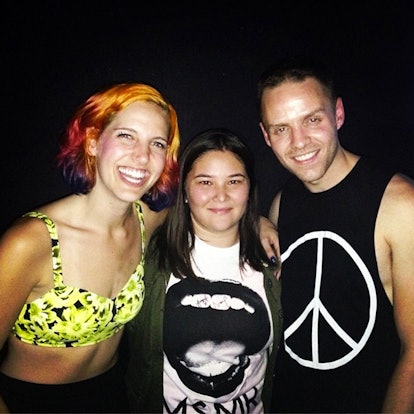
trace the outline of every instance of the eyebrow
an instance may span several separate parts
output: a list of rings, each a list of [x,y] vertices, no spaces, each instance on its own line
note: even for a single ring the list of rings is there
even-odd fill
[[[113,128],[113,131],[120,131],[118,130],[128,131],[134,133],[135,135],[139,135],[138,132],[134,129],[135,128],[127,127],[118,126]],[[167,138],[163,136],[155,136],[151,138],[154,139],[158,139],[163,140],[168,143],[168,136]]]
[[[324,107],[320,107],[308,113],[301,117],[303,119],[305,119],[316,115],[319,113],[326,113],[327,111]],[[268,128],[271,128],[285,126],[290,124],[287,122],[282,122],[280,123],[272,124],[268,124]]]
[[[194,178],[208,178],[217,177],[214,175],[205,173],[201,173],[196,175],[195,174]],[[230,175],[226,177],[228,178],[241,177],[246,178],[246,174],[240,173],[235,173]]]

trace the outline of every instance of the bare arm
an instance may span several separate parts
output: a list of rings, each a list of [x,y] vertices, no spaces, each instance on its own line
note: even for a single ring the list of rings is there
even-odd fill
[[[50,239],[45,233],[44,225],[40,220],[24,219],[4,233],[0,240],[0,347],[4,352],[3,348],[11,332],[12,327],[24,303],[29,299],[31,294],[36,294],[35,291],[39,283],[39,261],[41,261],[45,251],[49,257],[48,262],[51,263],[51,258]],[[5,414],[9,412],[0,394],[0,412]],[[4,358],[7,359],[7,351]]]
[[[414,412],[414,184],[399,177],[395,177],[386,192],[387,200],[384,206],[385,215],[381,215],[381,227],[385,228],[386,243],[389,247],[392,290],[392,297],[395,321],[402,345],[400,358],[389,385],[383,407],[383,413],[403,413]]]
[[[279,200],[280,197],[278,193],[272,203],[269,214],[269,218],[261,217],[260,226],[260,237],[264,248],[270,260],[276,262],[280,262],[280,248],[277,227],[277,218],[278,214]],[[282,267],[278,266],[278,270],[275,274],[278,279],[279,279],[281,275],[280,271]]]
[[[279,214],[279,209],[281,194],[281,192],[278,192],[273,200],[269,210],[269,218],[275,226],[277,226]]]
[[[43,257],[45,226],[40,220],[24,219],[12,227],[4,234],[0,240],[0,347],[2,348],[6,341],[11,331],[12,326],[25,302],[29,299],[35,288],[39,282],[39,262]],[[50,238],[48,239],[46,247],[49,258],[49,266],[51,266],[51,255]]]

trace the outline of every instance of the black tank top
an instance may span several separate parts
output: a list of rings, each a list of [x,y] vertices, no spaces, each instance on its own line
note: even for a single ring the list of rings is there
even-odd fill
[[[282,302],[284,317],[285,350],[281,349],[277,361],[272,412],[348,412],[371,413],[380,411],[388,383],[399,355],[400,345],[393,317],[393,308],[385,293],[378,274],[374,243],[374,232],[378,209],[385,189],[394,172],[379,168],[365,159],[360,159],[354,168],[338,185],[327,191],[320,193],[310,193],[297,178],[293,177],[283,189],[280,205],[278,226],[282,256]]]

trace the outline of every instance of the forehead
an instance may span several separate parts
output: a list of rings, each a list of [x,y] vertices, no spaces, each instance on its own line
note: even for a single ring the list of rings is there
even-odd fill
[[[158,105],[152,102],[142,101],[136,101],[131,103],[116,113],[112,121],[116,123],[125,121],[134,122],[150,122],[155,124],[153,125],[168,127],[169,120],[168,115],[165,110]]]
[[[192,172],[197,173],[204,169],[208,169],[210,172],[214,172],[216,174],[228,173],[229,171],[233,171],[230,173],[241,172],[245,171],[244,165],[237,155],[230,151],[226,150],[212,150],[204,153],[195,160],[192,167]]]
[[[264,90],[262,100],[262,116],[265,123],[272,124],[276,124],[300,117],[305,116],[311,112],[323,109],[328,109],[331,105],[330,99],[325,93],[323,88],[319,82],[312,78],[308,78],[303,81],[287,81],[282,84],[272,88],[268,88]]]
[[[269,100],[282,104],[291,99],[297,98],[300,99],[328,99],[321,84],[315,78],[306,78],[305,80],[301,81],[288,80],[275,87],[266,88],[263,93],[262,102],[266,103]]]

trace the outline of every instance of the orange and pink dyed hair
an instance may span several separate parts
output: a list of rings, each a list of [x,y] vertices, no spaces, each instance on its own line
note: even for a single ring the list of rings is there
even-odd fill
[[[138,101],[152,102],[160,106],[169,116],[169,132],[165,168],[159,179],[149,192],[142,198],[153,210],[158,211],[172,204],[175,200],[179,177],[179,171],[177,158],[180,144],[180,140],[177,115],[173,106],[153,87],[145,84],[133,83],[122,83],[97,92],[85,101],[78,109],[67,126],[65,138],[61,145],[57,158],[58,166],[62,168],[64,179],[74,192],[78,194],[87,194],[95,184],[96,174],[95,158],[88,154],[87,148],[90,139],[97,139],[116,114],[131,103]]]

